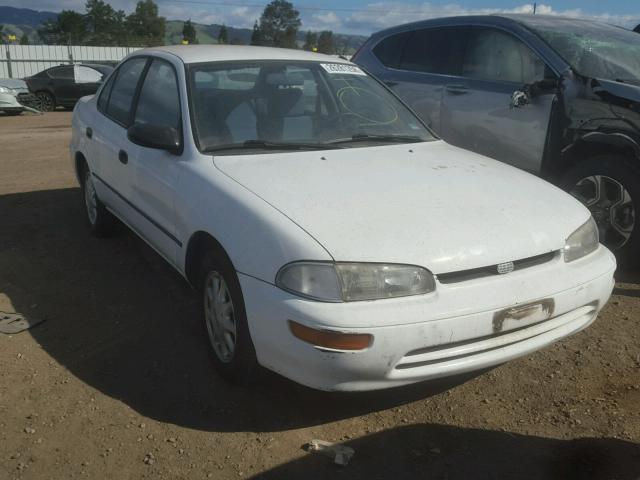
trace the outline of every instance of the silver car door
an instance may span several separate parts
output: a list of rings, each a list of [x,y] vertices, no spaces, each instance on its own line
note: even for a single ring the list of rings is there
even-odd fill
[[[441,109],[441,136],[447,141],[457,146],[477,152],[532,172],[539,172],[543,157],[551,111],[555,96],[554,91],[530,98],[530,103],[514,109],[510,103],[514,92],[522,90],[524,86],[543,79],[551,74],[541,59],[520,40],[508,33],[496,29],[471,26],[461,76],[445,86]]]

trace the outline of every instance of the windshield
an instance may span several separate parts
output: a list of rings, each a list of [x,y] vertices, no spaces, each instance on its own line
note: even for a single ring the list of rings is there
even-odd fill
[[[565,19],[552,19],[541,17],[537,19],[529,19],[525,22],[540,36],[579,73],[587,77],[626,81],[635,83],[640,81],[640,35],[634,32],[607,24],[581,20]]]
[[[276,149],[290,147],[298,149],[355,147],[377,143],[419,142],[433,140],[432,134],[405,106],[376,81],[354,65],[335,63],[270,61],[252,61],[248,62],[213,62],[189,65],[188,69],[190,106],[193,118],[195,139],[201,151],[232,152],[236,149]]]

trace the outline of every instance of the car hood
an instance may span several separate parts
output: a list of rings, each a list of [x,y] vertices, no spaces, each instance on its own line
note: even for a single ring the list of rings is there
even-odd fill
[[[5,87],[11,89],[16,93],[28,92],[28,88],[26,82],[23,80],[18,79],[0,78],[0,86]]]
[[[220,170],[279,210],[323,245],[336,261],[388,262],[422,265],[437,274],[481,267],[530,257],[563,248],[566,238],[589,217],[589,211],[563,191],[540,179],[517,169],[476,154],[449,145],[440,140],[426,143],[354,148],[340,150],[216,156],[213,161]]]
[[[606,95],[600,95],[611,102],[612,98],[630,101],[640,103],[640,86],[635,85],[633,84],[598,78],[600,79],[595,79],[596,84],[592,88],[596,91],[604,92]]]

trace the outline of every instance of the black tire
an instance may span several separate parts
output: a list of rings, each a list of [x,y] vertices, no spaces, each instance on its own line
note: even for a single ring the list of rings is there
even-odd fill
[[[217,372],[226,380],[234,384],[247,385],[255,382],[259,370],[254,347],[249,330],[241,287],[235,269],[226,255],[217,249],[212,249],[205,254],[201,264],[198,288],[200,303],[200,316],[209,356]],[[230,298],[232,305],[233,324],[235,325],[235,346],[232,354],[224,359],[219,352],[219,347],[214,346],[214,334],[210,323],[207,319],[208,302],[206,292],[209,282],[218,276],[221,277],[226,285],[228,294],[226,298]]]
[[[613,154],[596,156],[578,164],[563,177],[560,186],[578,198],[583,199],[576,193],[581,191],[578,185],[583,179],[596,176],[605,177],[606,186],[608,191],[604,194],[613,196],[616,189],[612,180],[621,185],[628,193],[631,198],[631,202],[627,202],[627,206],[614,210],[617,224],[627,226],[631,236],[623,242],[623,236],[616,231],[609,230],[608,234],[602,235],[603,229],[610,228],[612,217],[609,210],[600,208],[596,206],[589,207],[601,230],[601,241],[615,253],[620,266],[627,268],[634,268],[640,266],[640,220],[637,213],[640,208],[640,166],[630,158],[620,155]],[[582,188],[590,188],[587,182],[582,182]]]
[[[81,166],[80,173],[82,198],[84,203],[85,218],[90,231],[95,236],[101,238],[111,235],[114,231],[117,223],[115,218],[106,208],[98,197],[93,185],[94,179],[86,163]],[[94,214],[90,213],[90,196],[92,196],[95,202],[95,209]]]
[[[41,91],[36,93],[37,100],[38,106],[40,111],[45,112],[49,112],[55,110],[56,105],[55,99],[51,93],[45,91]]]

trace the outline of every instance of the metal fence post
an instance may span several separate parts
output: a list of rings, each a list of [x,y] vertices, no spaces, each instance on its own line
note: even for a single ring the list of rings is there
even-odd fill
[[[11,58],[8,44],[5,44],[6,53],[7,63],[8,78],[13,78],[12,73],[12,69]]]

